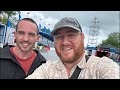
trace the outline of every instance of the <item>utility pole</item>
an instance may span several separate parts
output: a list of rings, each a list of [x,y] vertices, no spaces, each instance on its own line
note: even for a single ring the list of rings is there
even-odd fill
[[[99,24],[98,26],[99,22],[97,17],[95,17],[91,23],[93,24],[90,26],[89,34],[88,41],[88,42],[87,46],[92,45],[92,46],[96,46],[97,45],[97,41],[99,32]]]

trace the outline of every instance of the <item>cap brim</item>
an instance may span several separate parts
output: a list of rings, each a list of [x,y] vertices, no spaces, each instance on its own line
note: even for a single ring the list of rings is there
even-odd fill
[[[53,36],[57,30],[61,28],[68,27],[74,29],[78,31],[82,31],[81,30],[73,26],[69,25],[64,25],[62,26],[61,26],[55,29],[51,32],[51,36]]]

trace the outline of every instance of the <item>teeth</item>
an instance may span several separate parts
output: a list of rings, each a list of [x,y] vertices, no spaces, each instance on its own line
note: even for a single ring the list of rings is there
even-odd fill
[[[63,48],[63,50],[70,50],[72,48]]]
[[[29,45],[24,43],[23,45],[28,46],[26,45]]]

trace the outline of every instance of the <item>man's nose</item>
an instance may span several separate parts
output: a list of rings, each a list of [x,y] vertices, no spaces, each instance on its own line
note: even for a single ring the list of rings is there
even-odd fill
[[[29,38],[28,34],[25,34],[23,38],[26,42],[27,40],[28,42]]]
[[[66,36],[64,36],[62,42],[64,44],[70,43],[69,42],[68,37]]]

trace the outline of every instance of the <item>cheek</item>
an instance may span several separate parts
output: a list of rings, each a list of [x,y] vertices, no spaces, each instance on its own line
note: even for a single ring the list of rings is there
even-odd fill
[[[38,41],[38,39],[36,38],[32,38],[28,41],[31,42],[33,42],[34,43]]]
[[[57,53],[60,53],[60,44],[59,44],[55,42],[54,45],[55,48]]]
[[[14,38],[18,41],[21,41],[23,39],[21,37],[17,36]]]
[[[60,45],[58,44],[53,45],[55,46],[55,48],[59,50],[60,49]]]
[[[81,46],[81,41],[80,40],[76,40],[74,43],[73,47],[76,49],[80,46]]]
[[[24,37],[19,35],[18,36],[17,34],[15,38],[20,40],[24,39]]]
[[[74,47],[75,52],[76,51],[80,51],[84,49],[84,44],[82,40],[79,40],[75,42],[73,47]]]
[[[34,42],[38,41],[38,38],[36,37],[30,37],[28,38],[30,42]]]

